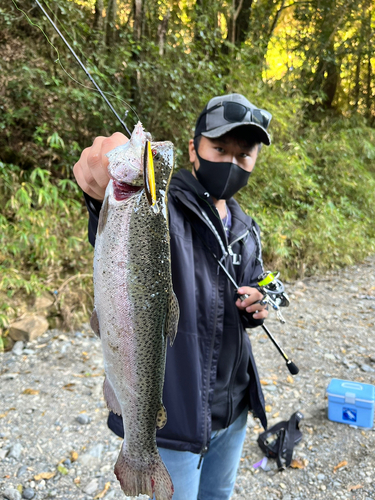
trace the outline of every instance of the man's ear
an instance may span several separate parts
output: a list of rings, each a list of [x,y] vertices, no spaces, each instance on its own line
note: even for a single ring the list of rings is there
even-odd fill
[[[196,158],[197,158],[194,144],[194,140],[192,139],[191,139],[189,141],[189,157],[190,163],[195,163]]]

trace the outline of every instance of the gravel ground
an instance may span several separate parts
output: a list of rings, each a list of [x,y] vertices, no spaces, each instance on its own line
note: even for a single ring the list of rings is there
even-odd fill
[[[263,456],[256,442],[260,427],[249,415],[247,436],[233,500],[346,499],[375,500],[375,430],[358,428],[328,421],[326,414],[327,404],[325,390],[332,377],[375,384],[374,316],[375,312],[375,257],[360,265],[327,275],[287,284],[287,290],[291,298],[291,306],[285,310],[286,324],[281,326],[272,313],[267,325],[288,354],[301,369],[296,377],[290,376],[281,358],[260,327],[250,333],[264,389],[270,426],[280,420],[288,419],[294,411],[300,410],[305,417],[301,424],[303,438],[293,454],[302,466],[277,473],[275,461],[268,460],[268,470],[253,467]],[[10,352],[0,354],[0,495],[9,500],[24,498],[42,499],[47,498],[85,500],[94,498],[125,499],[112,470],[122,441],[106,428],[106,410],[102,396],[103,366],[99,342],[85,324],[79,331],[66,333],[52,329],[38,339]]]

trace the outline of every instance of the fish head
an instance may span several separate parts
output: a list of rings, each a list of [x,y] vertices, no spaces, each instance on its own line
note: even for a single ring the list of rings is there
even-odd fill
[[[109,160],[108,171],[111,178],[116,182],[121,184],[125,184],[133,186],[143,186],[143,161],[145,145],[149,135],[145,131],[140,121],[135,126],[129,141],[126,144],[119,146],[111,151],[106,155]]]

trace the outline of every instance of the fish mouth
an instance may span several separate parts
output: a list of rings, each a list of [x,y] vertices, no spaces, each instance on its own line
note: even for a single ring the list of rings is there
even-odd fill
[[[142,186],[137,186],[117,181],[113,180],[113,191],[114,197],[117,201],[121,201],[125,200],[129,198],[135,194],[144,187]]]

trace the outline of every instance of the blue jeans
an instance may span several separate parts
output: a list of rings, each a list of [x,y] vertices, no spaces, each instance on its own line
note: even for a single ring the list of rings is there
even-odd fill
[[[247,413],[247,408],[228,428],[212,432],[210,447],[203,460],[199,471],[197,467],[201,456],[193,453],[159,448],[160,454],[171,476],[175,490],[172,500],[229,500],[233,490],[246,433]]]

